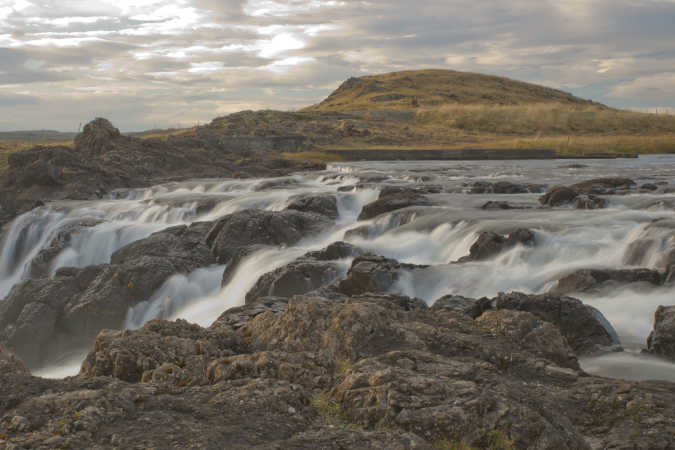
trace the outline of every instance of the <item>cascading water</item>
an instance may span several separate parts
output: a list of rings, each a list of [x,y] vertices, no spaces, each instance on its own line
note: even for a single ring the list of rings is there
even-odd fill
[[[4,296],[16,284],[30,275],[31,262],[62,233],[73,229],[65,247],[51,260],[50,273],[61,267],[107,263],[118,248],[171,226],[211,220],[248,208],[278,211],[285,209],[293,197],[302,194],[335,194],[340,214],[333,227],[288,248],[265,248],[252,253],[239,263],[227,285],[220,286],[225,266],[205,267],[169,278],[150,298],[129,310],[125,327],[135,329],[151,319],[184,319],[208,326],[226,309],[243,304],[245,295],[262,275],[285,265],[307,252],[323,248],[337,240],[345,240],[363,249],[403,262],[430,266],[405,273],[391,291],[424,299],[429,304],[446,293],[478,298],[516,290],[528,293],[548,292],[561,277],[581,268],[624,268],[645,267],[662,270],[667,252],[673,247],[675,195],[671,191],[675,166],[675,157],[647,157],[636,160],[586,161],[445,162],[358,163],[329,165],[327,172],[263,180],[200,180],[115,192],[106,200],[87,202],[64,202],[37,209],[17,218],[5,231],[0,263],[0,293]],[[617,331],[627,352],[584,360],[584,368],[593,373],[634,378],[674,378],[675,364],[639,354],[652,327],[655,307],[675,303],[675,286],[650,288],[627,286],[600,293],[573,295],[601,310]],[[548,185],[567,184],[602,176],[628,176],[639,182],[671,183],[657,194],[643,193],[608,197],[609,208],[587,212],[565,208],[547,210],[538,208],[538,194],[467,194],[468,184],[478,181],[509,181]],[[423,181],[426,185],[440,186],[443,193],[429,195],[434,207],[417,207],[364,221],[356,221],[363,205],[376,200],[382,184],[416,185]],[[519,227],[535,231],[535,246],[517,246],[489,260],[453,263],[467,254],[481,231],[500,232]],[[509,201],[525,209],[485,211],[480,207],[489,200]],[[65,367],[83,356],[70,356],[69,363],[37,373],[62,377]],[[351,260],[343,260],[345,274]]]

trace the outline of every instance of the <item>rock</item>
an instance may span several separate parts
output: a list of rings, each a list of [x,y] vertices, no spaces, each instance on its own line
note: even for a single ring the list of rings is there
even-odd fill
[[[631,269],[621,270],[599,269],[580,269],[560,279],[557,284],[551,291],[558,294],[564,294],[580,292],[597,292],[606,287],[618,284],[625,284],[642,282],[657,286],[663,284],[663,275],[658,271],[647,269]]]
[[[433,310],[446,309],[467,315],[474,319],[480,316],[487,310],[492,309],[492,300],[486,298],[478,299],[474,299],[456,295],[448,295],[435,300],[431,309]]]
[[[64,351],[86,347],[102,329],[122,327],[129,308],[150,298],[168,278],[177,273],[189,273],[199,268],[214,264],[215,260],[208,248],[202,241],[206,228],[205,224],[196,224],[192,226],[179,226],[156,233],[147,238],[125,246],[112,255],[112,264],[86,267],[82,269],[68,268],[59,269],[54,277],[29,280],[15,286],[5,300],[0,303],[0,341],[17,353],[30,367],[37,367]]]
[[[84,126],[83,132],[76,136],[75,141],[75,148],[79,151],[85,151],[93,155],[97,155],[105,152],[109,150],[113,147],[113,142],[121,137],[120,131],[111,124],[107,119],[102,118],[98,118]]]
[[[541,192],[545,186],[541,185],[525,184],[517,184],[506,181],[499,181],[494,183],[488,182],[480,181],[478,182],[474,182],[470,187],[469,194],[485,194],[489,193],[498,194],[510,194],[533,193],[537,193]]]
[[[325,216],[319,214],[292,210],[286,210],[278,212],[255,210],[242,211],[226,216],[215,223],[206,237],[206,243],[221,264],[227,264],[240,249],[259,244],[276,246],[285,245],[293,245],[309,235],[318,233],[333,225],[333,221]]]
[[[593,195],[580,195],[574,199],[574,205],[576,209],[587,209],[585,210],[601,209],[605,208],[607,204],[606,200]]]
[[[213,329],[220,329],[224,327],[229,327],[235,330],[243,327],[253,318],[263,313],[270,313],[276,315],[283,313],[287,308],[289,299],[282,297],[259,297],[255,300],[243,306],[232,308],[224,312],[214,323],[211,327]]]
[[[576,298],[548,294],[530,295],[514,292],[509,294],[501,294],[493,300],[496,309],[508,309],[531,312],[540,318],[555,325],[566,339],[577,356],[585,356],[620,349],[617,335],[606,320],[596,309],[585,305]]]
[[[337,219],[338,215],[337,201],[335,195],[319,195],[317,196],[303,196],[292,198],[290,203],[287,209],[320,214],[333,219]]]
[[[366,239],[373,239],[384,234],[392,229],[409,224],[416,220],[421,216],[428,212],[418,209],[407,209],[396,211],[391,213],[377,218],[370,224],[360,226],[346,231],[345,235],[345,239],[361,238]]]
[[[507,202],[503,201],[489,201],[481,206],[481,209],[486,210],[501,210],[522,209],[530,209],[533,207],[527,204]]]
[[[539,201],[542,205],[554,207],[568,204],[574,200],[579,196],[578,192],[570,188],[561,186],[556,186],[558,187],[553,187],[550,191],[539,198]]]
[[[354,259],[345,279],[337,283],[336,290],[341,293],[347,295],[356,295],[366,293],[385,293],[389,291],[399,279],[401,271],[408,271],[427,267],[409,264],[402,264],[395,260],[371,254],[365,254]]]
[[[413,189],[393,188],[386,188],[381,191],[379,198],[375,201],[364,206],[359,216],[358,220],[368,220],[385,213],[413,206],[430,206],[431,202],[424,196]]]
[[[659,306],[655,313],[654,327],[647,340],[647,352],[664,357],[675,362],[675,306]]]
[[[471,246],[469,255],[462,258],[457,262],[477,261],[489,259],[497,255],[518,245],[531,246],[535,245],[535,235],[531,230],[520,228],[510,233],[508,236],[503,236],[493,232],[481,232],[476,242]]]
[[[305,255],[305,258],[308,258],[320,261],[331,261],[349,258],[362,255],[365,251],[349,243],[339,241],[331,244],[324,249],[318,251],[310,252]]]
[[[646,191],[655,191],[659,189],[660,188],[656,185],[651,183],[645,183],[640,186],[640,189]]]
[[[631,179],[619,177],[609,177],[607,178],[601,178],[589,180],[572,185],[570,188],[578,193],[583,194],[607,195],[616,193],[616,189],[629,189],[637,184]]]

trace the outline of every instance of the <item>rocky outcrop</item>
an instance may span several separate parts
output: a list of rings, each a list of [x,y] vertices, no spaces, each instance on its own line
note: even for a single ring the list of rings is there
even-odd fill
[[[64,348],[76,348],[88,345],[101,329],[122,327],[129,308],[148,299],[168,278],[177,273],[189,273],[200,267],[212,265],[215,261],[208,248],[202,241],[209,224],[196,224],[190,227],[184,226],[170,228],[122,248],[112,255],[111,264],[87,267],[83,269],[65,268],[58,270],[53,278],[32,279],[17,285],[0,305],[0,340],[19,355],[29,366],[34,367],[43,363],[52,355],[57,354]]]
[[[655,313],[654,327],[647,340],[647,352],[664,357],[675,362],[675,306],[659,306]]]
[[[107,119],[101,118],[96,118],[95,120],[85,125],[83,132],[76,137],[74,143],[77,150],[83,152],[87,152],[93,155],[97,155],[113,149],[115,140],[122,138],[120,131],[111,124]]]
[[[220,263],[228,264],[238,251],[256,245],[269,245],[274,246],[291,245],[312,234],[316,234],[333,225],[333,221],[321,214],[291,210],[286,210],[277,212],[249,209],[226,216],[215,223],[206,237],[206,242]]]
[[[425,196],[414,189],[398,187],[389,187],[382,190],[377,201],[365,205],[359,216],[358,220],[368,220],[385,213],[413,206],[430,206],[431,203]]]
[[[246,295],[246,302],[250,303],[261,297],[291,297],[295,295],[304,294],[327,286],[345,275],[348,267],[345,263],[337,260],[354,257],[363,253],[360,249],[344,242],[337,242],[322,250],[309,253],[285,266],[263,275]]]
[[[485,232],[481,232],[475,243],[471,246],[469,255],[461,258],[458,262],[479,261],[491,258],[518,245],[531,246],[535,245],[535,235],[530,229],[519,228],[505,236],[489,231]]]
[[[389,291],[400,278],[402,272],[416,270],[426,268],[426,266],[421,266],[410,264],[401,263],[395,260],[372,254],[365,254],[354,259],[345,279],[337,283],[336,290],[345,295],[357,295],[365,293],[385,293]]]
[[[627,190],[633,188],[637,184],[632,180],[627,178],[617,177],[609,177],[605,178],[592,179],[575,184],[569,187],[580,194],[607,195],[611,195],[619,193],[623,190]]]
[[[446,309],[467,315],[474,319],[482,315],[487,310],[492,309],[492,300],[486,298],[478,299],[474,299],[456,295],[446,295],[434,301],[431,309],[434,310]]]
[[[664,275],[658,271],[647,269],[626,269],[622,270],[600,269],[582,269],[574,272],[560,279],[552,290],[553,293],[563,294],[583,292],[597,292],[604,288],[612,286],[634,283],[646,283],[654,286],[658,286],[662,284],[664,279]]]
[[[579,369],[572,340],[538,313],[507,309],[487,311],[476,320],[446,308],[428,309],[421,304],[387,296],[359,295],[337,302],[309,296],[296,296],[286,302],[270,299],[223,314],[209,329],[182,322],[152,321],[137,331],[104,331],[99,336],[78,377],[62,380],[37,379],[0,358],[0,443],[9,446],[91,448],[95,446],[160,448],[216,445],[229,448],[412,448],[429,449],[462,445],[477,448],[595,449],[619,447],[628,442],[640,448],[669,448],[671,428],[675,426],[675,384],[662,382],[628,382],[588,376]]]
[[[586,181],[572,185],[568,187],[562,186],[553,187],[549,192],[539,198],[540,203],[545,206],[556,207],[571,204],[577,209],[598,209],[605,208],[607,204],[606,200],[596,196],[601,195],[613,195],[627,192],[635,186],[635,182],[627,178],[601,178]]]

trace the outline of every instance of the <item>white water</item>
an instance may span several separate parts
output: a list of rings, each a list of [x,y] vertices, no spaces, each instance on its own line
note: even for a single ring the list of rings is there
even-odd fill
[[[425,269],[407,272],[392,291],[425,299],[428,304],[449,293],[473,297],[491,296],[514,290],[530,293],[547,292],[561,277],[577,269],[594,267],[647,267],[661,269],[665,253],[673,244],[674,228],[667,225],[675,219],[675,211],[664,205],[675,200],[671,193],[626,195],[610,197],[610,208],[597,211],[576,211],[572,209],[484,211],[478,207],[489,200],[501,200],[537,206],[537,194],[503,195],[466,195],[466,182],[498,180],[547,184],[568,184],[600,176],[628,176],[639,182],[674,182],[675,157],[650,157],[637,160],[579,161],[588,167],[570,170],[564,166],[578,161],[547,161],[432,163],[427,162],[339,164],[324,173],[265,180],[201,180],[117,192],[105,201],[59,203],[35,210],[16,219],[6,230],[0,258],[0,295],[27,276],[31,260],[69,225],[88,218],[102,223],[72,235],[70,246],[53,261],[52,273],[59,267],[107,263],[116,249],[170,226],[214,219],[250,207],[277,211],[285,208],[294,195],[313,193],[331,193],[338,198],[339,217],[334,226],[318,236],[311,236],[290,248],[268,248],[254,253],[241,262],[228,285],[220,287],[224,265],[173,276],[150,298],[130,310],[124,326],[135,329],[150,320],[183,318],[208,327],[224,310],[242,305],[246,294],[263,274],[282,266],[309,251],[316,250],[343,238],[348,230],[372,224],[370,237],[349,236],[348,241],[360,247],[406,263],[430,265]],[[672,378],[675,365],[639,354],[653,325],[653,313],[659,304],[675,304],[675,288],[644,289],[640,286],[628,286],[600,294],[577,296],[601,310],[617,331],[628,352],[582,361],[586,370],[593,373],[632,378]],[[430,184],[441,185],[447,193],[431,195],[437,206],[417,211],[410,223],[400,225],[400,216],[385,216],[362,222],[355,221],[363,205],[377,199],[379,182],[372,189],[338,192],[337,188],[388,176],[387,184],[408,185],[424,179]],[[488,261],[451,264],[466,254],[481,230],[503,231],[522,226],[536,231],[535,247],[517,247]],[[56,376],[75,372],[79,364],[64,362],[39,374]],[[638,257],[630,244],[639,239],[651,242]],[[625,265],[631,255],[635,266]],[[345,272],[351,261],[343,261]]]

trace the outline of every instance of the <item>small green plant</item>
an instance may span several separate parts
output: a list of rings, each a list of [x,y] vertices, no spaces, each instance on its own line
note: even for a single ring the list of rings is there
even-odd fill
[[[348,371],[352,369],[354,365],[351,359],[347,358],[337,358],[335,365],[335,370],[334,372],[336,376],[341,377],[345,375]]]
[[[340,403],[330,398],[328,393],[320,393],[313,398],[311,404],[317,411],[324,421],[328,424],[341,427],[348,427],[351,425],[348,421],[349,417]]]
[[[487,433],[485,437],[486,442],[488,450],[515,450],[514,443],[503,430],[496,429]]]

